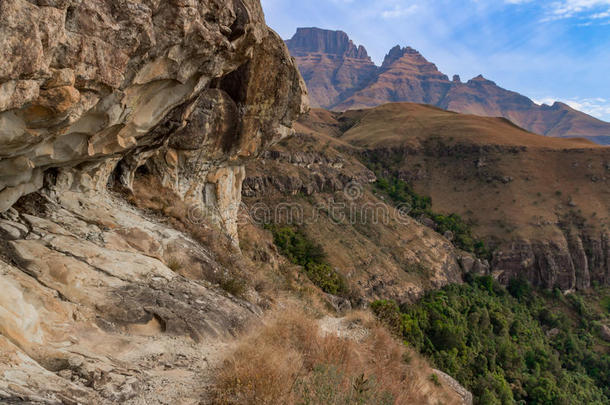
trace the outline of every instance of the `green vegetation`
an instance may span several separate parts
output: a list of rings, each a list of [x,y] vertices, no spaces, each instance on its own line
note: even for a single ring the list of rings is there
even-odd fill
[[[395,203],[402,204],[408,204],[411,208],[411,216],[427,215],[431,209],[431,198],[418,195],[407,183],[396,177],[386,178],[378,176],[378,180],[375,184],[376,188],[387,194]]]
[[[247,289],[247,282],[242,278],[236,277],[230,274],[223,277],[220,277],[218,281],[220,287],[225,291],[234,296],[239,297],[243,297]]]
[[[405,182],[395,176],[382,177],[380,170],[377,174],[378,181],[374,184],[377,189],[387,195],[396,205],[407,204],[411,207],[409,215],[415,218],[426,217],[432,220],[436,225],[438,232],[442,234],[449,232],[453,235],[453,243],[461,249],[476,254],[479,258],[491,259],[491,253],[483,241],[476,239],[473,235],[471,227],[458,214],[443,215],[434,213],[431,208],[432,203],[430,197],[420,196]]]
[[[336,272],[328,262],[321,246],[314,243],[306,237],[302,230],[287,226],[271,225],[265,227],[272,232],[275,244],[283,255],[294,264],[302,266],[310,280],[317,286],[327,293],[335,295],[345,295],[348,291],[347,284],[340,274]]]
[[[393,301],[376,301],[370,306],[376,315],[407,343],[431,358],[437,367],[456,378],[475,395],[477,404],[610,404],[610,363],[609,346],[595,337],[596,327],[606,314],[596,310],[580,296],[572,294],[566,297],[558,291],[545,293],[535,293],[527,282],[519,279],[511,281],[506,290],[490,277],[470,278],[469,284],[448,286],[441,290],[428,293],[418,304],[399,306]]]

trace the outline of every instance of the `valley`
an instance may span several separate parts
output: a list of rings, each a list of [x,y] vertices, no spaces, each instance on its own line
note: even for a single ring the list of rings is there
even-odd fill
[[[0,6],[0,190],[0,403],[37,405],[362,404],[482,405],[606,403],[610,402],[610,149],[605,146],[608,124],[561,105],[540,106],[481,77],[465,82],[450,80],[413,48],[393,48],[380,68],[342,32],[302,28],[286,43],[268,26],[259,0],[138,1],[4,0]]]

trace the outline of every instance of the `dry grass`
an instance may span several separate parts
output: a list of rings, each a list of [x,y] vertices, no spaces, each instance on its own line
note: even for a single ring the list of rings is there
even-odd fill
[[[435,386],[429,379],[431,371],[425,361],[399,343],[382,327],[372,321],[368,314],[353,314],[347,319],[369,326],[370,332],[367,337],[359,342],[330,335],[323,336],[316,320],[302,311],[294,308],[278,311],[263,325],[242,339],[236,351],[225,361],[218,374],[213,394],[214,403],[225,404],[414,404],[458,403],[455,393]]]
[[[366,110],[361,110],[329,115],[317,110],[302,118],[299,124],[303,132],[314,133],[319,143],[326,142],[328,131],[342,129],[341,123],[350,122],[356,124],[340,136],[340,140],[367,151],[377,151],[376,156],[411,185],[417,193],[431,197],[434,211],[445,214],[456,213],[472,224],[476,235],[494,244],[502,244],[516,240],[555,240],[559,243],[565,243],[563,232],[556,224],[560,222],[577,223],[566,219],[578,213],[595,232],[610,223],[607,162],[610,158],[610,149],[581,140],[556,138],[537,135],[524,131],[503,119],[457,114],[418,104],[397,103]]]
[[[572,148],[602,149],[603,147],[585,139],[557,138],[534,134],[523,129],[503,118],[487,117],[450,112],[431,106],[409,103],[392,103],[369,109],[348,111],[341,115],[341,119],[347,119],[358,123],[342,136],[342,140],[354,145],[373,147],[397,146],[407,144],[414,145],[421,140],[430,138],[431,134],[443,136],[448,133],[457,141],[465,141],[482,144],[524,146],[560,150]],[[313,124],[319,125],[318,121],[328,119],[316,117]]]

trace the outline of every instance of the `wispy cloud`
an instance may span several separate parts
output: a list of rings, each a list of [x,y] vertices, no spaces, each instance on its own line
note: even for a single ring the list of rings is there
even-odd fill
[[[418,8],[418,5],[402,6],[396,5],[391,9],[382,11],[381,16],[382,18],[386,19],[399,18],[407,16],[412,14],[416,12]]]
[[[610,121],[610,100],[602,97],[592,98],[577,98],[565,100],[557,100],[557,98],[551,97],[540,98],[533,101],[540,105],[544,104],[551,105],[557,101],[560,101],[575,109],[583,112],[602,120]]]
[[[610,19],[610,0],[545,0],[540,2],[533,0],[504,0],[504,4],[515,5],[531,4],[536,5],[547,13],[541,21],[554,21],[574,18],[580,20],[588,20],[588,23],[582,23],[578,25],[591,25],[595,22],[592,20],[601,20]]]
[[[561,0],[549,3],[550,10],[546,20],[556,20],[573,18],[584,19],[605,19],[610,17],[610,0]]]

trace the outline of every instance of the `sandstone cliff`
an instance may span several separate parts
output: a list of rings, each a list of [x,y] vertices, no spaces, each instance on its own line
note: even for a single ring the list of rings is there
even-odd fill
[[[451,80],[415,50],[398,46],[390,50],[381,67],[376,67],[367,59],[355,64],[355,55],[366,55],[366,51],[352,47],[350,52],[344,53],[348,46],[315,46],[324,43],[318,38],[339,38],[342,45],[351,43],[345,33],[315,29],[299,29],[293,39],[287,41],[290,51],[295,57],[306,81],[311,95],[312,105],[339,111],[373,107],[390,102],[412,102],[428,104],[456,112],[494,117],[503,117],[534,133],[556,137],[582,137],[591,139],[600,144],[609,144],[610,124],[575,110],[563,103],[556,103],[552,106],[536,104],[527,97],[504,89],[480,75],[463,84],[457,75]],[[342,77],[352,77],[356,80],[341,80],[336,77],[339,71]]]
[[[203,366],[218,355],[217,340],[235,333],[249,319],[261,313],[257,305],[232,297],[201,277],[200,272],[221,275],[229,271],[230,246],[219,253],[161,217],[135,209],[121,196],[131,194],[138,171],[154,174],[160,199],[161,186],[175,194],[179,202],[206,214],[189,218],[201,229],[223,228],[237,244],[237,220],[245,162],[292,133],[292,121],[307,108],[303,82],[282,40],[265,25],[260,3],[254,0],[148,1],[110,0],[90,2],[5,0],[0,3],[0,176],[0,356],[0,402],[14,403],[195,403],[201,400]]]
[[[337,104],[363,87],[374,77],[377,68],[368,55],[366,50],[363,46],[356,47],[344,32],[338,31],[328,31],[315,28],[299,28],[294,37],[286,42],[290,51],[299,61],[299,68],[309,87],[311,101],[313,107],[325,107]]]

